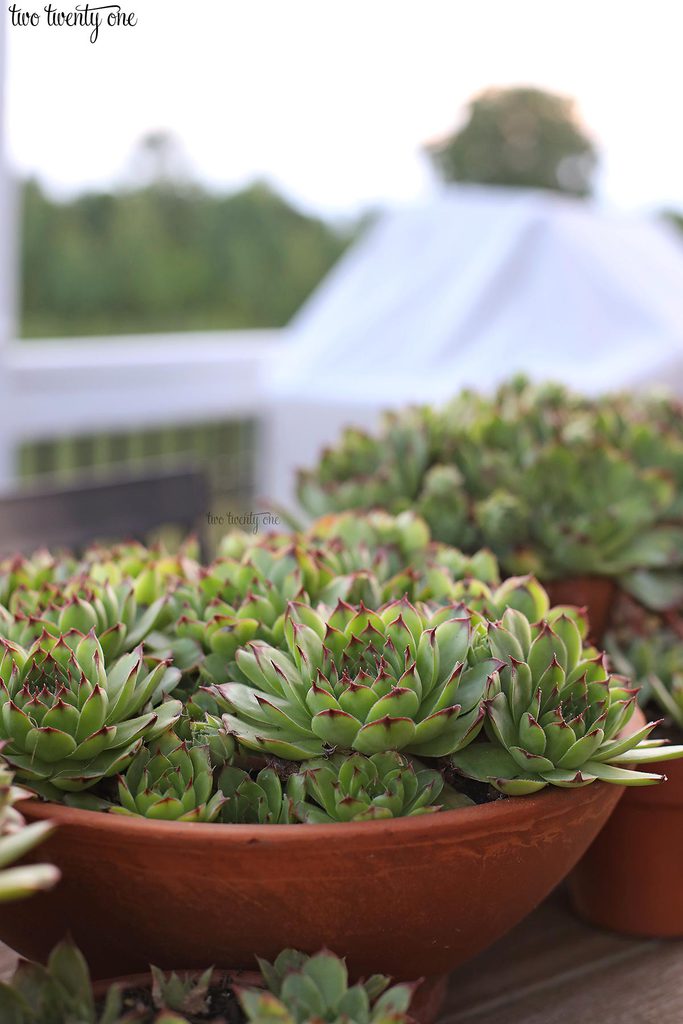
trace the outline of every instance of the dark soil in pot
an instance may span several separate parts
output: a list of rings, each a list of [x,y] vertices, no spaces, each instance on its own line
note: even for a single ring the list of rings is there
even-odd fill
[[[245,1024],[246,1018],[233,991],[233,986],[248,988],[264,988],[263,978],[259,972],[244,972],[216,971],[213,976],[208,998],[209,1012],[193,1014],[183,1011],[183,1015],[193,1024],[202,1024],[217,1017],[224,1017],[226,1024]],[[96,981],[93,986],[94,993],[100,1012],[110,986],[117,984],[124,995],[124,1007],[126,1012],[142,1009],[154,1009],[152,994],[152,980],[149,973]],[[433,1024],[441,1011],[448,986],[448,975],[441,975],[421,980],[417,985],[410,1004],[410,1018],[417,1024]],[[177,971],[183,976],[200,975],[195,971]]]
[[[254,987],[263,988],[263,980],[261,975],[255,972],[231,972],[215,971],[206,999],[206,1010],[191,1012],[186,1009],[178,1012],[192,1024],[202,1024],[220,1019],[227,1024],[245,1024],[246,1018],[234,993],[232,986]],[[94,982],[93,987],[97,1009],[101,1014],[108,990],[114,984],[120,988],[124,1000],[123,1012],[135,1015],[136,1011],[150,1011],[150,1015],[159,1009],[154,1004],[151,975],[147,973]],[[199,976],[199,972],[178,971],[181,976],[192,975]]]

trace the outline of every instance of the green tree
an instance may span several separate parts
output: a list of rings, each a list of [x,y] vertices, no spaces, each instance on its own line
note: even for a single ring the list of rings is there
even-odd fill
[[[597,161],[597,154],[593,143],[580,123],[572,100],[534,88],[512,88],[508,89],[489,89],[474,97],[469,104],[465,125],[444,140],[429,147],[428,152],[445,181],[453,181],[547,189],[583,196],[590,194],[592,177]]]
[[[267,186],[257,183],[230,195],[217,195],[191,183],[154,176],[152,183],[113,193],[90,193],[64,203],[49,198],[35,181],[26,183],[23,190],[22,271],[22,335],[26,337],[283,326],[342,253],[350,238],[318,218],[303,214]]]

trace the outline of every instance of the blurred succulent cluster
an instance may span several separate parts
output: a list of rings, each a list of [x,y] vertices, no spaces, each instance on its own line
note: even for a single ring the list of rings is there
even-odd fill
[[[499,582],[498,564],[492,554],[484,549],[468,556],[453,548],[432,542],[426,523],[410,511],[396,517],[376,511],[365,516],[350,514],[325,517],[304,534],[288,535],[273,534],[260,537],[234,531],[224,539],[217,558],[193,581],[185,581],[176,588],[171,599],[173,635],[165,646],[158,633],[154,639],[157,651],[172,654],[174,663],[190,676],[212,683],[222,683],[241,675],[235,657],[237,650],[253,639],[281,645],[288,602],[333,605],[340,599],[374,608],[394,598],[408,595],[411,599],[445,601],[458,599],[468,578],[494,585]]]
[[[532,573],[544,581],[585,574],[618,577],[629,591],[653,607],[665,607],[683,599],[683,422],[678,404],[662,399],[636,399],[619,395],[590,400],[576,396],[557,385],[534,386],[522,377],[503,385],[490,399],[466,390],[442,409],[414,408],[388,415],[377,436],[349,429],[336,446],[325,451],[315,469],[299,474],[298,492],[301,503],[313,516],[341,510],[381,507],[396,513],[410,508],[425,518],[435,538],[470,552],[486,546],[496,554],[505,573]]]
[[[0,741],[19,782],[44,798],[118,814],[182,822],[276,824],[349,822],[430,813],[469,805],[482,782],[509,795],[529,793],[546,785],[577,786],[599,779],[630,784],[657,782],[662,776],[630,771],[624,765],[675,757],[679,751],[650,738],[650,725],[627,740],[618,736],[636,707],[634,693],[586,640],[587,624],[577,608],[551,608],[547,593],[532,575],[512,576],[501,582],[497,561],[486,548],[468,555],[432,538],[426,522],[408,508],[395,516],[385,512],[329,514],[301,534],[230,534],[213,562],[203,567],[189,545],[178,555],[136,544],[89,549],[80,560],[42,554],[13,562],[4,578],[8,604],[0,607]]]
[[[683,732],[683,622],[679,614],[671,613],[664,615],[653,614],[632,601],[623,598],[618,606],[613,627],[605,639],[605,646],[614,667],[633,681],[639,687],[638,702],[648,710],[654,707],[664,716],[664,724],[669,731]]]
[[[406,1024],[415,985],[391,985],[388,976],[376,975],[350,986],[345,961],[326,949],[310,957],[295,950],[283,950],[272,964],[257,958],[261,973],[261,986],[257,988],[241,986],[228,974],[210,968],[200,974],[167,974],[151,966],[149,985],[129,989],[118,983],[112,985],[101,999],[96,994],[84,956],[69,939],[54,948],[45,966],[22,961],[9,983],[0,983],[0,1018],[4,1024],[200,1024],[226,1024],[227,1020],[245,1019],[253,1024],[269,1021],[280,1024],[336,1024]]]

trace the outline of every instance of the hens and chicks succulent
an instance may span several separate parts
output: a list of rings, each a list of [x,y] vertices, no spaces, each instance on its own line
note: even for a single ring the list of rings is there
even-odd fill
[[[6,603],[0,617],[0,734],[5,756],[21,783],[44,797],[82,807],[165,820],[265,824],[340,822],[431,813],[471,805],[471,787],[457,778],[486,783],[508,795],[528,794],[547,785],[580,786],[598,779],[627,784],[651,784],[662,776],[629,770],[629,765],[674,757],[679,751],[650,737],[652,724],[625,739],[622,732],[635,708],[635,693],[623,679],[610,673],[604,656],[586,642],[586,620],[577,608],[551,608],[545,590],[529,575],[500,581],[496,560],[484,549],[469,555],[432,540],[425,522],[407,510],[395,517],[382,512],[326,516],[304,533],[261,537],[230,534],[212,565],[202,566],[188,547],[177,556],[136,545],[90,551],[78,562],[40,555],[0,566],[0,582]]]

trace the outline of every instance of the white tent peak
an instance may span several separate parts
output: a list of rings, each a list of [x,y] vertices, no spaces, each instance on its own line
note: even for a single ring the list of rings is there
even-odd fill
[[[417,402],[442,402],[465,386],[488,392],[513,373],[522,372],[537,380],[558,380],[586,393],[663,384],[683,394],[683,246],[675,229],[663,221],[606,210],[590,202],[537,191],[451,185],[429,201],[384,214],[337,264],[291,323],[282,355],[272,372],[264,494],[291,502],[294,466],[311,465],[323,444],[335,441],[343,424],[374,427],[380,410]]]
[[[625,385],[644,373],[648,378],[666,370],[672,359],[683,359],[683,245],[666,223],[602,209],[592,203],[542,191],[464,186],[445,187],[433,200],[385,214],[340,261],[292,321],[287,355],[274,374],[277,390],[344,396],[378,395],[386,402],[446,396],[466,384],[489,389],[513,371],[522,370],[538,378],[554,377],[589,392]]]

